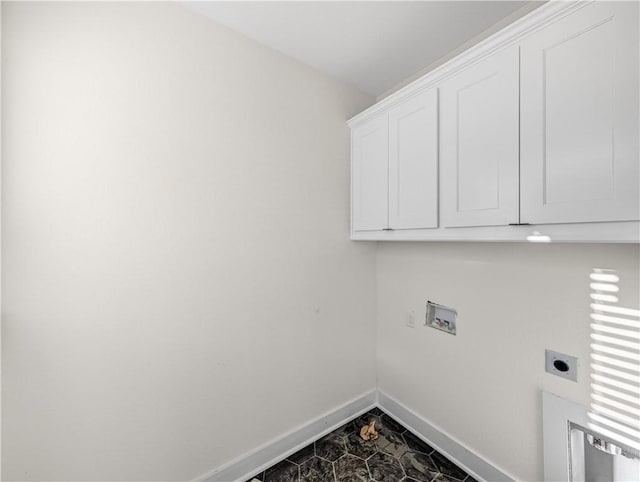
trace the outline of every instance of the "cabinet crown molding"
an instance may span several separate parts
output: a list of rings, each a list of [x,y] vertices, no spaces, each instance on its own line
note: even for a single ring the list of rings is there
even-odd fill
[[[595,0],[579,0],[575,2],[550,1],[458,55],[450,60],[376,103],[367,109],[348,120],[349,127],[354,127],[372,117],[390,109],[399,103],[436,85],[452,75],[511,45],[516,44],[529,35],[589,4]]]

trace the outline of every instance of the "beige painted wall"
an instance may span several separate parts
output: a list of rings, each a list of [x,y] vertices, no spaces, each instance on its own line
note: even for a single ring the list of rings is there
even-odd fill
[[[375,387],[374,350],[357,348],[374,345],[375,246],[349,242],[349,131],[344,121],[370,104],[373,99],[171,3],[3,3],[3,252],[3,371],[2,456],[4,480],[187,480],[233,459]]]
[[[541,389],[587,405],[588,400],[589,306],[589,275],[592,268],[616,269],[621,279],[620,305],[637,308],[640,303],[639,267],[640,249],[637,245],[538,245],[495,243],[379,243],[377,253],[378,384],[380,389],[518,480],[542,481]],[[405,327],[406,311],[415,310],[422,318],[427,299],[458,309],[458,333],[455,337],[423,326]],[[575,383],[544,373],[544,348],[575,355],[580,359],[579,382]]]

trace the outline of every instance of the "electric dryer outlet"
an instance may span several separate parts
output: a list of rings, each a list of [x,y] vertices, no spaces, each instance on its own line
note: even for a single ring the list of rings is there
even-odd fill
[[[578,370],[578,358],[572,356],[546,349],[545,352],[545,371],[549,373],[572,381],[577,382]]]

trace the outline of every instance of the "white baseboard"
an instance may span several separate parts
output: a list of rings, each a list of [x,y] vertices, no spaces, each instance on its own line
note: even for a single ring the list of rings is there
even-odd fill
[[[467,448],[461,443],[420,416],[383,392],[375,390],[364,394],[298,428],[293,430],[278,438],[273,440],[242,456],[195,479],[200,482],[221,482],[244,481],[278,462],[358,416],[377,406],[407,427],[410,431],[447,457],[477,479],[494,482],[501,481],[513,482],[515,478],[494,466]]]
[[[339,427],[345,423],[376,406],[377,392],[373,390],[358,397],[332,411],[324,414],[309,423],[295,429],[278,438],[273,440],[242,456],[195,479],[196,481],[209,482],[219,482],[242,481],[271,466]]]
[[[381,391],[378,391],[378,406],[401,423],[413,433],[472,475],[475,479],[490,481],[508,481],[512,482],[516,479],[494,466],[467,448],[461,443],[403,405]]]

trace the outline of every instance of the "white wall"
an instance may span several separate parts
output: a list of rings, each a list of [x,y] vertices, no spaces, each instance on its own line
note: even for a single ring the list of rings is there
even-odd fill
[[[2,5],[0,2],[0,229],[2,225],[1,193],[2,185],[1,181],[2,175],[2,114],[2,61],[1,53],[2,51]],[[0,316],[0,415],[2,412],[2,385],[1,381],[2,377],[2,329],[1,331],[2,321]],[[0,478],[1,480],[2,466],[2,439],[1,435],[2,417],[0,416]],[[2,313],[2,277],[0,276],[0,313]],[[0,234],[0,274],[2,265],[1,246],[2,240]]]
[[[589,275],[592,268],[616,269],[621,279],[620,305],[638,308],[640,287],[639,282],[640,247],[632,245],[534,245],[491,243],[380,243],[377,252],[378,379],[379,389],[401,402],[472,450],[519,480],[542,481],[541,389],[587,405],[588,401],[589,305]],[[423,326],[405,327],[405,313],[411,309],[423,316],[427,299],[458,309],[458,333],[456,337]],[[544,348],[579,356],[579,384],[567,381],[544,372]]]
[[[375,387],[374,352],[374,343],[375,247],[349,241],[349,133],[345,120],[370,104],[373,99],[171,3],[3,3],[3,289],[3,476],[5,480],[186,480],[214,468]]]

